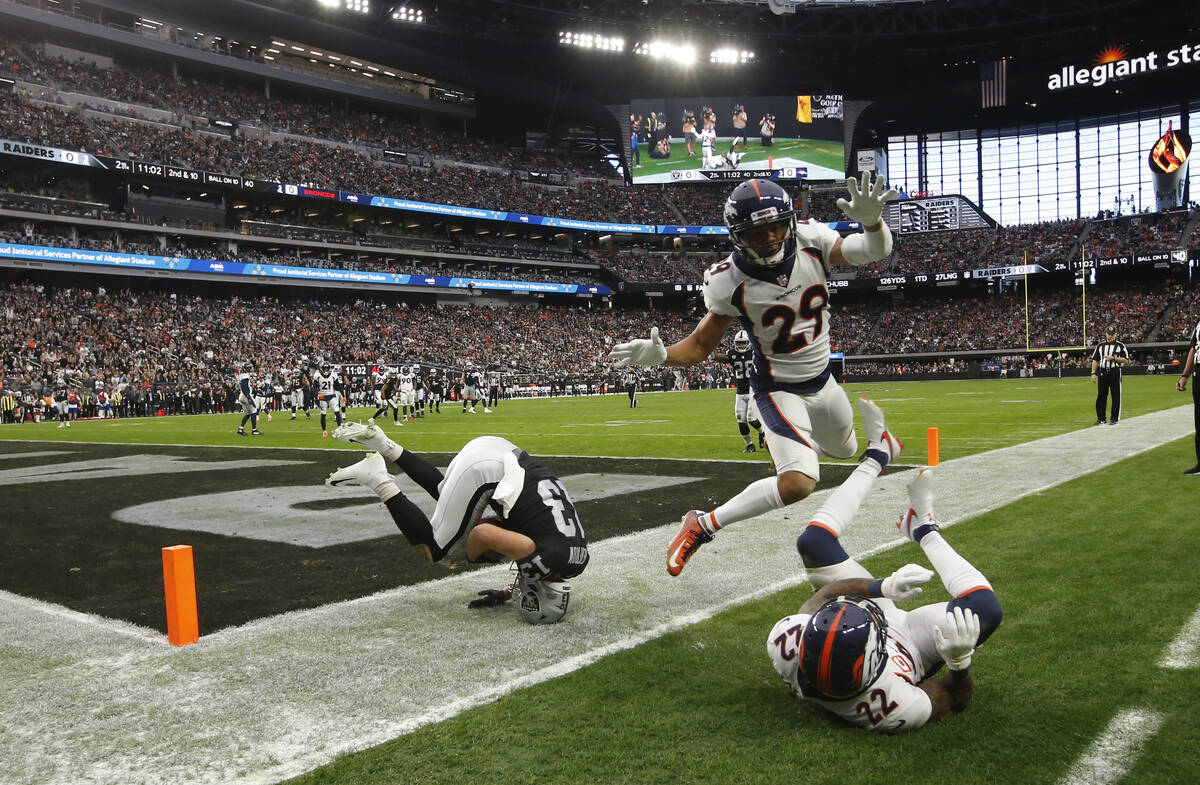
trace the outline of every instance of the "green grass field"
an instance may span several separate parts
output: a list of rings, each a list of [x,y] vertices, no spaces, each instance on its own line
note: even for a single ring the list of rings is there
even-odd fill
[[[869,395],[887,411],[891,430],[907,442],[901,463],[924,463],[926,428],[939,427],[943,462],[1076,431],[1129,447],[1125,458],[1013,502],[999,482],[990,510],[956,524],[946,538],[988,576],[1005,607],[1005,622],[976,658],[974,701],[966,714],[893,739],[848,729],[788,695],[765,656],[765,632],[810,594],[804,586],[768,594],[548,680],[508,692],[378,745],[348,754],[288,782],[335,785],[367,783],[505,783],[519,781],[610,783],[846,783],[868,778],[882,782],[1023,785],[1089,782],[1171,785],[1195,782],[1200,765],[1200,732],[1191,715],[1200,698],[1197,669],[1164,670],[1158,660],[1200,606],[1200,551],[1199,480],[1180,475],[1194,461],[1189,430],[1159,446],[1142,447],[1137,417],[1191,403],[1173,388],[1174,377],[1127,377],[1123,421],[1118,427],[1092,427],[1094,388],[1086,379],[1028,379],[847,385],[850,396]],[[462,415],[457,406],[390,432],[416,452],[450,452],[481,432],[506,436],[537,455],[758,461],[766,468],[763,454],[743,456],[732,416],[732,393],[725,391],[644,395],[632,410],[623,396],[506,401],[492,414]],[[0,427],[0,439],[285,448],[350,448],[320,437],[318,424],[277,418],[257,440],[235,436],[233,415],[80,423],[67,432],[51,425]],[[1074,776],[1071,768],[1118,713],[1130,708],[1153,712],[1162,724],[1143,747],[1115,752],[1097,772]],[[913,545],[881,551],[863,562],[877,576],[922,557]],[[704,571],[721,572],[719,559],[688,565],[693,591],[705,591]],[[0,707],[0,751],[21,726]],[[537,645],[553,652],[557,628],[541,628]],[[423,639],[438,642],[440,621],[432,617]],[[413,662],[394,661],[394,679],[404,680]],[[936,581],[920,602],[946,599]],[[276,782],[246,771],[230,781]],[[319,703],[295,707],[299,714],[320,714]],[[479,673],[481,688],[500,674]],[[1028,488],[1042,488],[1041,477],[1029,475]],[[327,653],[331,665],[341,657],[336,646]]]

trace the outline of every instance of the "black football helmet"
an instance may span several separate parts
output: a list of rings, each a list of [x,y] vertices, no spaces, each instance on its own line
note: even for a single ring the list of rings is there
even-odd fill
[[[884,672],[888,658],[886,646],[888,625],[880,605],[865,597],[848,595],[839,597],[824,604],[810,617],[801,636],[799,652],[799,677],[804,695],[839,700],[849,699],[863,692]]]
[[[795,254],[795,214],[792,199],[785,189],[770,180],[760,179],[750,179],[738,185],[729,196],[724,207],[724,220],[735,248],[751,262],[768,267],[776,267]],[[749,234],[758,228],[781,223],[783,230],[782,237],[779,241],[766,244],[752,245]]]

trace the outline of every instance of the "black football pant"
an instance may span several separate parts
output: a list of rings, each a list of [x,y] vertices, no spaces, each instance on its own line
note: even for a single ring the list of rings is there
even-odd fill
[[[1098,421],[1103,422],[1107,419],[1111,424],[1119,421],[1121,410],[1121,373],[1119,369],[1109,369],[1099,371],[1097,386],[1096,412]],[[1111,409],[1111,417],[1106,417],[1107,401],[1110,395],[1112,400]]]
[[[1194,439],[1194,445],[1197,461],[1197,465],[1200,465],[1200,388],[1197,387],[1200,382],[1200,377],[1194,376],[1191,380],[1192,384],[1192,391],[1195,434]]]

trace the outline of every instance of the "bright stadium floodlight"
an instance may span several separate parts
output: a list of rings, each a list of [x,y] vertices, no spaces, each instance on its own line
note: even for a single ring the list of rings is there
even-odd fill
[[[560,31],[558,40],[561,45],[568,46],[574,46],[579,48],[615,52],[623,52],[625,48],[625,42],[623,38],[615,36],[606,36],[601,34]]]
[[[423,10],[405,5],[395,7],[391,10],[390,17],[393,21],[416,24],[420,24],[426,22]]]
[[[337,8],[340,4],[339,0],[317,0],[318,5],[330,9]]]
[[[346,10],[353,12],[364,14],[370,14],[370,0],[344,0]]]
[[[679,44],[663,41],[651,41],[649,42],[638,42],[633,51],[637,54],[645,55],[655,59],[668,60],[680,65],[693,65],[697,59],[697,50],[692,44]]]
[[[755,57],[754,52],[728,47],[714,50],[710,53],[709,63],[725,65],[744,64],[753,62]]]

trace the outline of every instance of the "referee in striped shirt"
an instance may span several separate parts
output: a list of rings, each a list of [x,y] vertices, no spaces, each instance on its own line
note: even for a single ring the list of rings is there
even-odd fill
[[[1123,342],[1118,341],[1115,328],[1110,327],[1105,330],[1105,340],[1097,345],[1091,354],[1091,380],[1097,383],[1097,396],[1096,403],[1097,425],[1106,423],[1107,402],[1111,392],[1111,414],[1108,423],[1115,425],[1119,421],[1121,409],[1121,366],[1131,363],[1128,350]]]
[[[1200,476],[1200,323],[1197,323],[1191,334],[1190,348],[1184,366],[1182,376],[1177,382],[1177,389],[1182,392],[1186,390],[1189,379],[1195,377],[1195,382],[1192,390],[1195,433],[1194,440],[1197,464],[1184,472],[1185,475]]]

